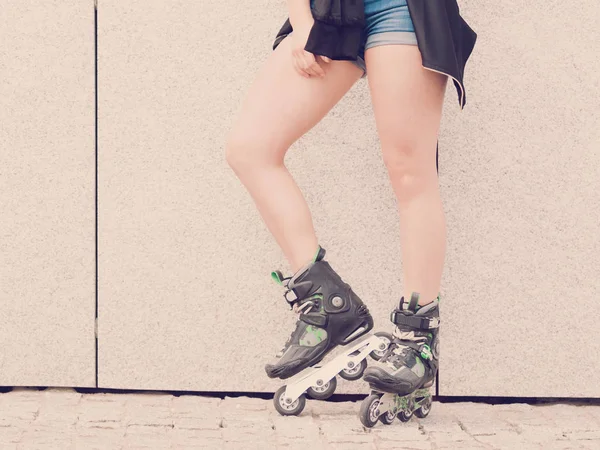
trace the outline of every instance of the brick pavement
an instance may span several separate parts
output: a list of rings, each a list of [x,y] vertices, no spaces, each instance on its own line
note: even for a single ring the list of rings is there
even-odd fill
[[[228,397],[224,399],[187,395],[177,397],[169,394],[153,393],[128,394],[112,393],[82,394],[70,389],[17,389],[0,395],[0,450],[141,449],[215,449],[219,450],[274,449],[288,450],[349,449],[558,449],[600,449],[600,406],[563,404],[536,406],[521,404],[490,405],[479,403],[446,403],[434,402],[431,414],[425,419],[414,418],[408,423],[394,422],[390,427],[379,424],[371,430],[364,429],[357,416],[361,402],[323,402],[308,400],[306,408],[300,417],[280,417],[274,408],[272,401],[245,397]]]

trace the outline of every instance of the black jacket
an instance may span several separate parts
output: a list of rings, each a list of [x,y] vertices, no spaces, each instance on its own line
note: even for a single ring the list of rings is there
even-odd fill
[[[408,8],[414,27],[423,67],[430,70],[442,73],[452,78],[458,94],[459,104],[462,109],[466,104],[466,94],[463,79],[465,65],[475,45],[477,35],[460,15],[457,0],[407,0]],[[356,60],[364,39],[364,0],[316,0],[312,13],[315,20],[306,45],[305,50],[318,55],[323,55],[335,60]],[[273,44],[273,49],[293,30],[288,17],[278,33]]]

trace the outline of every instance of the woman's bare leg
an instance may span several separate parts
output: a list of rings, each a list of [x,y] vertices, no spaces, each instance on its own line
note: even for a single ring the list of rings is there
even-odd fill
[[[362,70],[347,61],[332,61],[323,65],[326,72],[325,77],[304,78],[294,70],[289,36],[271,53],[257,75],[242,104],[240,113],[227,139],[226,157],[229,164],[251,195],[266,225],[278,243],[294,272],[311,260],[315,254],[318,243],[308,205],[298,187],[284,164],[284,157],[289,147],[299,138],[317,124],[354,84],[362,76]]]
[[[384,159],[398,203],[400,220],[401,253],[403,262],[404,296],[409,301],[412,292],[419,292],[421,305],[429,303],[439,295],[444,262],[446,242],[446,228],[436,169],[436,148],[447,76],[421,68],[421,54],[415,45],[384,45],[368,49],[365,54],[370,92]]]

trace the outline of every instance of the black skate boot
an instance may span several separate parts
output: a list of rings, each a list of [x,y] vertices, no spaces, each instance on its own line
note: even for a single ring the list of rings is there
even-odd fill
[[[315,258],[291,277],[284,278],[278,270],[272,273],[273,278],[287,289],[284,295],[290,306],[299,316],[295,329],[279,354],[277,363],[265,365],[266,374],[271,378],[286,379],[319,362],[334,348],[339,345],[346,345],[373,329],[373,320],[367,308],[361,300],[324,259],[325,250],[319,246]]]
[[[417,306],[419,295],[413,292],[409,303],[402,297],[398,308],[391,313],[391,320],[396,326],[393,335],[393,340],[386,354],[380,361],[385,363],[384,367],[372,366],[366,369],[364,379],[374,391],[397,394],[399,396],[404,396],[412,393],[419,389],[431,386],[437,373],[439,356],[438,349],[439,305],[439,296],[432,302],[423,306]]]

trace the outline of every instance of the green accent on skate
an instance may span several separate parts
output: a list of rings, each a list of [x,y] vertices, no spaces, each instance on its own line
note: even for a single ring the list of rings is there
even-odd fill
[[[318,256],[321,249],[321,247],[322,246],[318,245],[317,250],[315,256],[314,256],[312,261],[313,263],[317,261],[316,260]]]
[[[429,388],[422,388],[424,389],[419,389],[414,392],[413,394],[414,396],[418,396],[431,397],[431,394]]]
[[[409,399],[411,395],[410,394],[405,396],[400,396],[396,395],[395,398],[396,407],[397,411],[404,410],[408,409],[409,403]]]
[[[426,344],[423,345],[423,349],[421,352],[421,357],[426,360],[431,360],[432,358],[431,348]]]
[[[431,398],[431,394],[429,390],[430,389],[419,389],[409,395],[413,398],[423,397],[420,401],[415,400],[414,407],[415,410],[419,408],[420,407]]]
[[[272,279],[278,283],[279,285],[283,285],[283,281],[279,276],[279,274],[275,271],[274,270],[271,274]]]
[[[308,325],[305,331],[302,336],[299,340],[299,344],[302,346],[314,347],[327,338],[327,333],[324,329],[316,327],[312,325]]]
[[[420,358],[415,358],[415,365],[409,369],[419,377],[422,377],[425,373],[425,367],[423,363]]]

